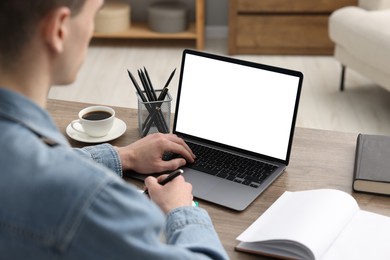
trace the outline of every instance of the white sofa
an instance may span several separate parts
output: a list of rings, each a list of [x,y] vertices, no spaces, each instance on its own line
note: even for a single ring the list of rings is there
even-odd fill
[[[340,91],[344,90],[345,69],[349,67],[370,79],[380,86],[390,91],[390,0],[359,0],[358,6],[352,6],[341,8],[333,12],[329,19],[329,35],[331,39],[335,44],[335,48],[334,57],[342,64]]]

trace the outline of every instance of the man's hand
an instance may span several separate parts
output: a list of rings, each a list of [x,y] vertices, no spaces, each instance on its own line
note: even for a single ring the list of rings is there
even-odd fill
[[[192,192],[192,185],[184,180],[184,177],[181,175],[177,177],[163,186],[158,183],[162,180],[167,177],[167,175],[163,175],[156,178],[150,176],[145,179],[145,184],[149,195],[152,201],[154,201],[166,214],[170,211],[178,207],[188,206],[192,206],[193,197]]]
[[[139,173],[153,173],[174,170],[184,165],[188,162],[192,163],[195,157],[188,145],[180,138],[172,134],[164,134],[158,133],[156,134],[149,135],[125,147],[117,147],[117,150],[122,163],[123,170],[133,170]],[[163,161],[162,157],[165,152],[169,152],[181,155],[184,158],[178,158],[167,161]]]

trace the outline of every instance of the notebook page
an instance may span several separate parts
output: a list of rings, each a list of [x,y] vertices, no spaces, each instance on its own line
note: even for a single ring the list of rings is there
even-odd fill
[[[351,259],[357,260],[376,259],[390,259],[390,219],[389,217],[361,210],[354,217],[337,239],[322,259],[326,260]]]
[[[254,242],[272,240],[279,240],[283,239],[290,240],[306,245],[313,253],[317,259],[323,254],[356,213],[360,210],[354,199],[346,193],[335,190],[322,189],[320,190],[315,190],[295,192],[286,192],[262,215],[246,230],[236,239],[245,242]]]

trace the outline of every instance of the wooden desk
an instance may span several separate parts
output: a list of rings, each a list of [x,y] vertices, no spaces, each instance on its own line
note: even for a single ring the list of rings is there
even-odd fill
[[[200,206],[206,209],[209,213],[222,242],[231,259],[270,259],[233,251],[237,242],[235,238],[255,220],[286,190],[294,191],[323,188],[332,188],[344,191],[353,195],[362,209],[390,216],[390,197],[371,195],[353,192],[351,186],[355,150],[356,134],[300,128],[296,128],[290,163],[283,175],[279,178],[243,212],[236,212],[200,200]],[[77,117],[77,112],[89,104],[53,100],[49,100],[48,109],[61,131],[65,134],[66,126]],[[117,117],[125,121],[128,127],[126,133],[111,144],[115,145],[125,145],[138,139],[137,110],[131,109],[114,107]],[[70,140],[71,145],[78,147],[86,145]],[[141,187],[142,183],[131,180],[126,180]]]

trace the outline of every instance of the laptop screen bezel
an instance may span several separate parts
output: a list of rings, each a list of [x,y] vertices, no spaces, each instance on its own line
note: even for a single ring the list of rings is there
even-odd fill
[[[298,110],[303,79],[303,75],[301,72],[294,70],[252,62],[240,59],[203,52],[188,49],[184,49],[182,56],[181,67],[176,102],[175,112],[172,133],[175,134],[184,139],[189,139],[196,142],[204,143],[210,146],[220,147],[224,149],[233,151],[237,153],[264,160],[288,165],[289,163],[295,127]],[[285,160],[272,157],[262,154],[249,151],[224,144],[201,138],[184,133],[176,130],[179,108],[185,63],[187,54],[199,56],[222,61],[265,70],[288,75],[294,76],[299,78],[294,109],[289,138]]]

